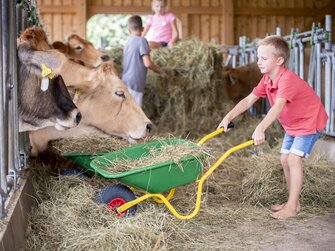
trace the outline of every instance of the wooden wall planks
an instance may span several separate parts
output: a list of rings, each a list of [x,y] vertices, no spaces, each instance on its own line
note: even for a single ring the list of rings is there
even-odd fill
[[[213,41],[223,44],[237,44],[240,36],[247,36],[251,40],[257,38],[261,38],[268,34],[275,34],[275,27],[281,27],[283,36],[290,34],[292,28],[296,28],[300,31],[310,30],[313,21],[319,22],[323,25],[325,14],[329,13],[335,15],[335,0],[329,0],[235,0],[174,0],[169,3],[170,9],[182,22],[182,34],[184,39],[192,37],[197,37],[206,42]],[[40,0],[36,0],[40,9],[42,18],[51,41],[64,39],[69,34],[74,32],[85,37],[86,29],[86,23],[90,16],[98,13],[127,14],[143,13],[148,14],[152,14],[151,5],[151,0]],[[335,38],[335,32],[333,32],[333,38]],[[56,10],[54,6],[58,7]],[[335,28],[335,21],[333,25]]]

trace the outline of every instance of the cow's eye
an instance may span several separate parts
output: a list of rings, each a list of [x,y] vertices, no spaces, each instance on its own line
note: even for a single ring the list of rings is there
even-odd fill
[[[83,47],[80,45],[76,46],[73,48],[78,51],[82,50]]]
[[[124,91],[116,91],[115,94],[120,97],[122,98],[126,98],[125,97]]]

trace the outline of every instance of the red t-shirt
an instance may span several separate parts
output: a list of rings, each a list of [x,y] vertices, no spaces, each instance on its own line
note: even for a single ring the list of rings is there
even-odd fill
[[[287,134],[294,136],[301,136],[316,133],[316,129],[320,132],[325,128],[328,117],[319,97],[316,94],[310,85],[293,72],[283,66],[279,71],[278,75],[273,83],[272,82],[268,74],[265,74],[258,85],[253,89],[252,93],[257,96],[263,98],[268,97],[271,106],[273,106],[277,98],[285,98],[287,101],[283,110],[279,116],[278,119],[282,125]]]

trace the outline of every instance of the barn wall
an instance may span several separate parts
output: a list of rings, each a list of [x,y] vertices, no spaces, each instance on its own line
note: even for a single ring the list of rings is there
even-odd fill
[[[326,14],[331,14],[335,17],[335,0],[297,0],[293,1],[289,0],[237,0],[234,9],[234,21],[235,25],[234,30],[234,40],[236,44],[240,35],[245,35],[252,40],[256,38],[261,38],[269,34],[274,34],[276,27],[281,27],[283,35],[289,35],[292,28],[298,28],[299,32],[311,30],[312,22],[320,22],[322,27],[324,27],[324,18]],[[335,31],[335,25],[333,20],[333,31]]]
[[[170,2],[170,9],[182,21],[182,38],[187,38],[195,36],[206,42],[213,41],[223,44],[237,44],[239,40],[239,36],[247,36],[252,40],[256,38],[261,38],[268,34],[274,34],[276,27],[281,27],[283,36],[290,34],[292,28],[297,28],[301,31],[306,31],[311,29],[312,21],[319,22],[324,26],[324,18],[325,14],[331,14],[335,17],[335,0],[329,0],[234,0],[174,0]],[[99,13],[124,14],[151,14],[151,0],[37,0],[41,12],[41,16],[46,28],[49,33],[51,41],[64,39],[65,36],[74,33],[78,34],[85,37],[86,31],[86,21],[92,16]],[[335,22],[333,22],[333,32],[335,29]],[[335,41],[334,31],[333,37]]]

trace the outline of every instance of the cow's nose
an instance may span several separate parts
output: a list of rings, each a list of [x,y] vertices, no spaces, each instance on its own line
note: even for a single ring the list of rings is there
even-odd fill
[[[146,129],[148,133],[151,133],[153,129],[153,124],[152,123],[148,123],[146,126]]]
[[[101,60],[104,62],[109,60],[111,58],[107,55],[103,55],[102,57],[101,55]]]
[[[78,112],[76,116],[76,123],[79,124],[79,122],[80,122],[82,117],[80,112]]]

